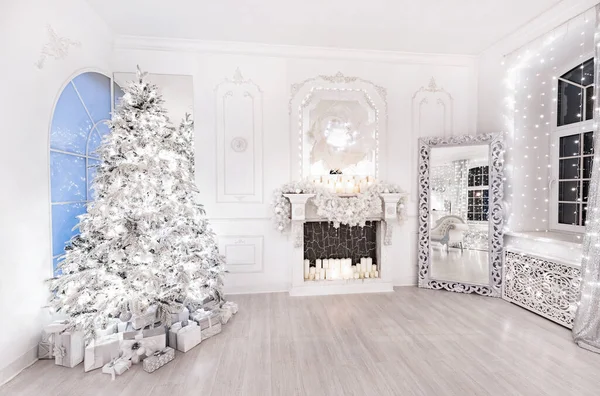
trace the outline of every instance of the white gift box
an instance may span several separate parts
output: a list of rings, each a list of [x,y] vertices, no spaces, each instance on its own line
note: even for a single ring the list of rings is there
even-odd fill
[[[96,339],[97,339],[117,333],[118,326],[118,322],[114,321],[112,321],[107,325],[105,329],[99,328],[98,327],[95,331],[96,335]]]
[[[55,343],[55,339],[58,335],[58,334],[66,329],[68,325],[68,321],[64,320],[59,321],[55,321],[45,326],[42,331],[41,340],[38,345],[38,359],[55,359],[54,350]]]
[[[146,356],[150,355],[156,351],[163,350],[166,346],[166,333],[164,327],[156,327],[158,328],[141,331],[135,333],[131,332],[127,333],[123,333],[123,340],[121,343],[121,349],[123,352],[123,357],[131,359],[134,364],[136,364],[143,360]]]
[[[68,325],[68,321],[64,320],[58,320],[60,321],[55,321],[45,326],[44,327],[42,333],[42,341],[46,341],[46,342],[56,334],[61,332],[65,330],[66,329]]]
[[[202,340],[202,332],[200,326],[197,325],[196,322],[191,321],[187,326],[175,329],[174,333],[176,334],[176,349],[182,352],[186,352],[190,350],[199,344]]]
[[[184,321],[189,320],[189,316],[190,312],[188,308],[187,307],[183,307],[183,308],[180,312],[174,313],[171,314],[171,323],[183,322]]]
[[[238,311],[238,307],[237,303],[233,302],[226,302],[221,308],[221,322],[222,324],[226,324],[232,316],[232,315],[237,313]]]
[[[149,326],[151,326],[158,322],[157,315],[157,306],[152,306],[148,308],[146,313],[142,315],[134,315],[131,319],[130,323],[134,329],[139,330]]]
[[[177,332],[183,327],[185,327],[189,325],[190,321],[185,321],[181,322],[173,323],[169,329],[167,335],[167,346],[168,346],[174,349],[177,349]],[[198,324],[192,321],[194,325]]]
[[[84,357],[84,371],[86,372],[103,367],[106,364],[119,357],[120,355],[120,343],[122,339],[122,334],[113,334],[111,335],[102,337],[91,341],[89,345],[85,348]]]
[[[38,343],[38,359],[54,359],[53,349],[54,347],[54,341],[50,342],[42,341]]]
[[[65,332],[55,336],[55,343],[54,347],[55,363],[62,366],[72,368],[84,361],[84,337],[82,331],[76,331],[74,332]]]
[[[128,331],[129,326],[131,331],[132,330],[134,329],[131,327],[129,322],[121,322],[117,323],[117,332],[120,333]]]
[[[222,307],[223,309],[227,309],[231,311],[233,313],[231,314],[236,314],[238,311],[238,304],[234,302],[230,301],[227,301],[229,302],[224,303]]]
[[[102,367],[102,372],[107,374],[111,374],[112,380],[114,380],[116,375],[120,375],[130,368],[132,363],[129,359],[122,358],[118,358],[113,360],[107,364]]]

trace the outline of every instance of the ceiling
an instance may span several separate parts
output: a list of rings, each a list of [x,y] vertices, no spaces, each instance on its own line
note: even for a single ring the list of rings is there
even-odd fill
[[[156,0],[86,0],[108,24],[116,34],[221,41],[250,42],[273,44],[415,52],[422,53],[477,54],[563,0],[358,0],[178,0],[174,1]]]

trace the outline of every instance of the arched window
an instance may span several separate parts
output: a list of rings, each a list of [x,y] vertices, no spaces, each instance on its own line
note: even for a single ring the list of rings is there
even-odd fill
[[[72,230],[78,223],[77,216],[86,212],[86,203],[93,199],[91,185],[95,171],[94,166],[98,164],[99,160],[95,152],[103,136],[110,132],[105,122],[110,119],[111,105],[111,79],[103,74],[92,72],[86,72],[77,76],[67,84],[61,93],[54,111],[50,133],[50,170],[51,192],[52,249],[53,266],[56,271],[57,260],[64,252],[65,245],[79,230]]]

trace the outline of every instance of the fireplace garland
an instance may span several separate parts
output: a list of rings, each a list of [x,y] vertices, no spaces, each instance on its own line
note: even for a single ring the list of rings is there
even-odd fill
[[[318,186],[307,179],[286,184],[274,192],[274,201],[273,205],[275,225],[281,233],[288,228],[291,222],[291,203],[283,194],[316,194],[311,200],[317,209],[317,214],[332,223],[337,229],[341,224],[364,227],[369,217],[381,215],[382,200],[379,194],[403,192],[397,185],[381,182],[377,182],[355,194],[337,194],[322,186]],[[403,221],[405,214],[405,196],[397,204],[398,221]]]

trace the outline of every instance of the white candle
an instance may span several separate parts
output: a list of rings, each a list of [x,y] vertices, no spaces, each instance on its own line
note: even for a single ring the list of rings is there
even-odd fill
[[[370,273],[369,272],[365,272],[364,276],[366,277],[364,278],[369,278],[370,277]]]
[[[359,278],[362,279],[364,278],[364,272],[360,272],[359,274]]]
[[[320,259],[316,259],[316,268],[319,269],[323,268],[322,265],[322,260]]]
[[[375,278],[379,278],[379,272],[378,271],[374,271],[374,276]]]
[[[359,279],[360,275],[358,272],[355,272],[353,275],[354,279]]]
[[[370,271],[372,267],[372,260],[373,262],[372,258],[368,257],[366,260],[367,266],[367,271]]]
[[[353,273],[356,273],[357,272],[357,268],[356,265],[352,265],[351,268]]]
[[[341,268],[341,263],[340,259],[335,259],[334,262],[334,269],[338,272],[340,272]]]
[[[323,258],[322,263],[324,269],[328,269],[329,267],[329,261],[328,259],[324,259]]]
[[[309,272],[310,275],[314,275],[316,272],[316,268],[314,267],[310,267]]]
[[[377,266],[376,264],[372,264],[371,266],[371,270],[372,272],[377,271]]]
[[[309,260],[304,260],[304,278],[307,279],[309,278],[309,274],[310,262]]]
[[[366,272],[366,258],[361,258],[360,263],[360,272],[362,273]]]
[[[315,279],[315,275],[314,273],[310,273],[309,276],[309,280],[313,280]]]

